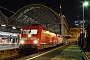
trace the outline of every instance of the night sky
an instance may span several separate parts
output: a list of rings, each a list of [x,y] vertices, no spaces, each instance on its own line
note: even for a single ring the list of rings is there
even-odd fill
[[[74,26],[74,20],[79,20],[77,19],[81,20],[80,19],[82,20],[82,13],[83,9],[82,6],[82,2],[86,1],[84,0],[0,0],[0,6],[7,8],[7,9],[12,11],[15,12],[19,10],[21,8],[27,5],[39,3],[43,5],[45,5],[53,10],[58,13],[60,12],[60,8],[59,10],[60,3],[62,6],[62,12],[65,16],[68,22],[70,27],[73,26]],[[85,14],[85,18],[86,20],[90,20],[90,6],[86,7],[85,8],[85,12],[84,10]],[[89,0],[88,1],[90,2]]]

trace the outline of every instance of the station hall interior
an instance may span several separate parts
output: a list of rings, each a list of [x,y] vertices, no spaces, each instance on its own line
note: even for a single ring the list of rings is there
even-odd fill
[[[59,14],[57,13],[47,6],[40,4],[32,4],[25,6],[20,9],[16,12],[14,13],[5,8],[0,6],[0,47],[4,47],[7,48],[7,46],[11,46],[17,48],[19,48],[20,42],[21,39],[25,39],[25,37],[24,35],[21,35],[27,33],[28,35],[30,31],[31,34],[37,34],[35,33],[39,34],[35,29],[37,28],[39,31],[38,32],[42,33],[41,36],[42,37],[46,36],[46,33],[49,37],[51,36],[52,40],[53,41],[49,40],[50,44],[45,42],[41,41],[40,46],[39,43],[37,41],[33,41],[35,44],[38,43],[37,46],[38,50],[41,49],[49,47],[47,46],[51,47],[52,45],[51,43],[53,42],[53,46],[55,46],[60,43],[62,43],[64,45],[70,44],[70,45],[74,44],[72,45],[79,45],[77,46],[81,47],[82,51],[87,52],[85,53],[90,53],[89,38],[90,32],[89,33],[90,27],[89,29],[90,23],[89,25],[89,20],[88,20],[84,22],[85,26],[85,28],[82,32],[82,25],[83,25],[82,21],[78,20],[75,21],[75,26],[71,27],[70,27],[68,23],[65,15],[64,15],[60,12]],[[50,35],[51,33],[55,33],[52,35],[60,38],[54,38]],[[38,26],[40,27],[35,27],[36,28],[33,30],[34,27],[28,27],[27,27],[28,26]],[[13,50],[13,52],[17,53],[16,50]],[[34,38],[31,40],[36,39],[38,40],[37,38]],[[57,40],[57,39],[60,39],[58,43]],[[32,45],[32,46],[36,48],[36,46]],[[41,30],[42,29],[43,32],[40,32]],[[87,55],[90,59],[90,54],[89,56]],[[39,40],[42,39],[44,38],[40,38]],[[20,43],[24,43],[23,41]],[[10,53],[11,49],[10,51],[7,53]],[[6,52],[4,49],[3,51]],[[9,54],[7,57],[10,56]],[[45,32],[48,31],[48,33]],[[23,36],[24,36],[24,38],[22,38]],[[29,43],[28,40],[27,43]],[[2,51],[1,51],[0,53],[2,53]],[[54,60],[54,59],[55,58],[51,59]],[[32,28],[30,29],[27,28]],[[1,57],[4,58],[6,57]],[[25,25],[26,27],[24,27]],[[22,46],[21,47],[22,49]],[[81,53],[81,50],[80,51]]]

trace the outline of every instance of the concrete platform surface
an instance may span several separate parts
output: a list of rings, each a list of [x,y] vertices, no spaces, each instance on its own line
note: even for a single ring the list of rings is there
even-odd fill
[[[18,46],[0,46],[0,51],[4,50],[15,49],[20,47]]]

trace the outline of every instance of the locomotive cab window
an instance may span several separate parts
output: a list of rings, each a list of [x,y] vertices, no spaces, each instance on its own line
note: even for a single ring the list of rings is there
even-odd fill
[[[27,30],[23,30],[22,34],[27,34]]]
[[[29,34],[29,31],[31,30],[24,30],[20,32],[23,34]]]

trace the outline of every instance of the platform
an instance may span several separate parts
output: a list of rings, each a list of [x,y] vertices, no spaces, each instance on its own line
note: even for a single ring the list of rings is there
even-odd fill
[[[77,45],[72,45],[68,47],[58,55],[51,59],[52,60],[82,60],[83,55],[82,52],[81,48]]]
[[[16,46],[12,45],[14,46],[10,45],[12,46],[0,46],[0,51],[5,50],[16,49],[20,47],[17,45],[18,46],[14,45]]]
[[[4,60],[6,58],[12,57],[18,55],[17,48],[18,50],[19,46],[14,44],[10,44],[8,45],[0,45],[0,60]]]

